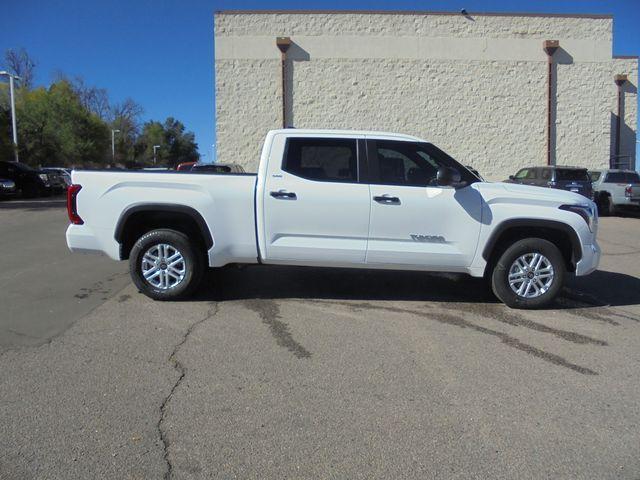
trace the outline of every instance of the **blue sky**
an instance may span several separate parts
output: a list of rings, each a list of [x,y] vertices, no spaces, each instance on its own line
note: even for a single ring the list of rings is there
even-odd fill
[[[462,7],[471,12],[486,12],[605,13],[614,15],[614,55],[640,55],[640,0],[606,1],[531,1],[527,2],[499,0],[420,1],[410,0],[310,0],[304,3],[293,0],[264,1],[138,0],[112,0],[108,1],[76,0],[54,1],[8,0],[2,4],[0,20],[0,51],[13,47],[24,47],[37,62],[36,84],[48,85],[56,71],[82,76],[87,83],[108,89],[112,100],[120,101],[129,96],[145,107],[144,119],[164,120],[167,116],[173,116],[184,122],[189,130],[194,131],[205,161],[210,161],[215,137],[214,127],[213,48],[213,11],[227,9],[353,9],[458,11]],[[0,68],[4,66],[0,58]]]

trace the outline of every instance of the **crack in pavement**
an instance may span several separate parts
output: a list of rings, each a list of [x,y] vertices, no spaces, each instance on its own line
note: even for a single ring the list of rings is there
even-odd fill
[[[193,323],[188,327],[181,340],[174,347],[167,360],[173,364],[174,369],[179,373],[179,377],[172,387],[169,393],[162,402],[160,408],[160,417],[157,423],[157,429],[159,433],[160,439],[163,445],[163,457],[166,464],[166,469],[164,479],[167,480],[171,478],[173,471],[173,465],[170,460],[168,450],[170,445],[163,427],[167,407],[176,390],[179,386],[186,375],[187,371],[186,367],[176,358],[177,354],[180,349],[186,342],[191,334],[199,325],[212,318],[217,314],[219,309],[218,304],[214,304],[203,318]]]

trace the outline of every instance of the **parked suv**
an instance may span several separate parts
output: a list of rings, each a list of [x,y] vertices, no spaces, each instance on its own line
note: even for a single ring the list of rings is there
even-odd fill
[[[0,161],[0,177],[11,180],[15,183],[16,188],[20,190],[23,196],[28,197],[33,197],[50,194],[50,182],[47,173],[41,173],[22,163],[16,162]]]
[[[598,206],[599,211],[603,215],[614,215],[619,209],[626,208],[640,208],[640,176],[637,171],[629,170],[605,169],[607,170],[596,170],[588,172],[593,183],[594,200]]]
[[[546,166],[544,167],[529,167],[521,169],[514,175],[509,176],[508,183],[517,183],[565,190],[580,194],[590,199],[594,198],[590,178],[586,168],[566,166]]]

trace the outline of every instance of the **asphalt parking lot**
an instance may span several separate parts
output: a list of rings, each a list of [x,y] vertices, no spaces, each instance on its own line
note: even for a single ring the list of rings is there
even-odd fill
[[[210,274],[204,287],[193,301],[159,303],[142,296],[128,281],[126,265],[100,257],[68,254],[64,241],[66,216],[61,202],[51,201],[38,205],[0,203],[0,249],[3,267],[0,287],[0,479],[173,478],[555,478],[640,479],[640,218],[601,218],[599,239],[604,252],[600,270],[588,277],[572,280],[552,310],[515,312],[496,302],[480,281],[462,276],[271,267],[230,268]]]

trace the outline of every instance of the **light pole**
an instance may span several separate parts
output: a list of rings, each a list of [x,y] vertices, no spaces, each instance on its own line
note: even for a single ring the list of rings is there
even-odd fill
[[[159,147],[160,149],[160,145],[155,145],[154,144],[153,149],[154,165],[156,165],[156,152]]]
[[[6,76],[9,78],[10,92],[10,97],[12,120],[12,127],[15,162],[19,162],[18,147],[17,133],[16,118],[15,108],[14,87],[14,80],[20,80],[22,79],[18,76],[10,73],[6,71],[0,71],[0,76]]]
[[[120,133],[120,130],[118,129],[113,129],[111,130],[112,134],[112,158],[114,165],[115,163],[115,133]]]

